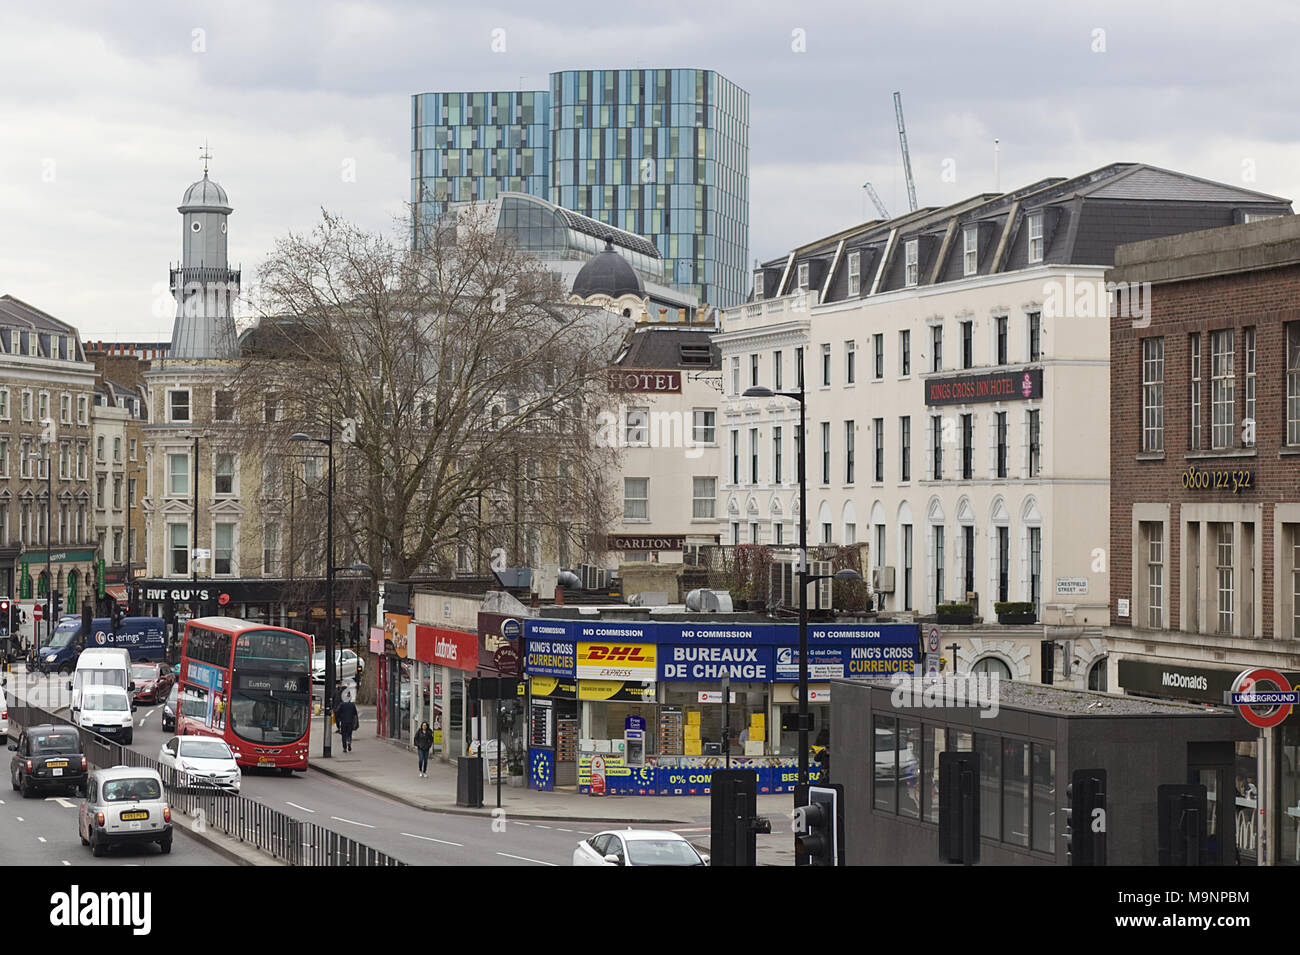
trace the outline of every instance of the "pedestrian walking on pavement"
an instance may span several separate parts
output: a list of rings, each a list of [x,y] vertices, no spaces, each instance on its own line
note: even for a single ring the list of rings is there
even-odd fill
[[[419,774],[422,778],[427,776],[428,755],[433,742],[433,734],[427,721],[424,721],[414,737],[414,743],[417,748],[419,759]]]
[[[352,736],[355,730],[359,728],[359,715],[355,704],[349,699],[345,699],[334,712],[335,721],[340,731],[344,752],[350,752],[352,748]]]

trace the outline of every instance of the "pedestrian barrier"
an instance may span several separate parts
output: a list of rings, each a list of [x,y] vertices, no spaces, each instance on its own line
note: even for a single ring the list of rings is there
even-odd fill
[[[185,785],[181,773],[158,763],[155,759],[81,728],[81,744],[89,766],[96,769],[123,765],[157,770],[162,778],[173,813],[173,824],[186,826],[197,831],[210,830],[231,836],[291,866],[402,866],[407,865],[389,855],[325,827],[295,819],[264,804],[235,793]],[[68,724],[67,718],[37,707],[19,704],[9,706],[10,724],[20,728],[43,724]]]

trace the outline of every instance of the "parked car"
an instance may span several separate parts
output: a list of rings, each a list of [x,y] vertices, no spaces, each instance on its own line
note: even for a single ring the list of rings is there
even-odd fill
[[[164,854],[171,852],[173,838],[170,807],[166,800],[160,774],[154,769],[119,766],[91,772],[86,785],[86,797],[81,806],[78,817],[78,829],[82,844],[90,846],[93,856],[101,856],[113,845],[156,842]]]
[[[704,866],[709,864],[708,856],[699,852],[690,842],[677,833],[666,831],[628,829],[603,831],[577,844],[573,857],[573,865],[581,866]]]
[[[11,762],[11,785],[14,790],[21,791],[25,798],[45,789],[75,793],[84,786],[87,775],[87,760],[82,750],[79,732],[73,726],[56,724],[42,724],[28,727],[21,733],[16,743],[9,744],[8,749],[14,752]]]
[[[179,683],[173,682],[162,711],[161,726],[164,732],[174,732],[176,728],[176,716],[178,704]]]
[[[0,681],[0,737],[4,740],[6,747],[8,744],[8,735],[9,723],[8,708],[7,701],[4,689],[4,681]]]
[[[240,789],[241,773],[234,756],[226,742],[220,738],[204,736],[172,736],[160,749],[158,759],[160,764],[177,772],[177,784],[186,787],[214,787],[238,793]]]
[[[171,687],[176,683],[176,676],[169,664],[155,662],[144,662],[131,664],[131,679],[135,685],[133,696],[134,702],[155,704],[167,697]]]
[[[364,670],[364,662],[360,656],[350,649],[337,649],[335,653],[335,676],[337,680],[357,680]],[[325,677],[325,651],[318,649],[312,655],[313,682],[323,684]]]

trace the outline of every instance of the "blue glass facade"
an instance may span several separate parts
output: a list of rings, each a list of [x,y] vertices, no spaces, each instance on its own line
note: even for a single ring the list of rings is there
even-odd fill
[[[678,69],[566,71],[551,74],[549,91],[506,93],[432,93],[413,96],[412,201],[421,217],[440,214],[449,202],[492,198],[501,191],[526,192],[653,241],[666,261],[669,282],[712,305],[729,306],[743,301],[748,289],[748,94],[715,71]]]
[[[550,170],[549,158],[548,95],[545,91],[442,93],[415,94],[412,98],[412,145],[411,200],[418,222],[430,222],[447,209],[448,203],[491,199],[507,191],[547,196]]]

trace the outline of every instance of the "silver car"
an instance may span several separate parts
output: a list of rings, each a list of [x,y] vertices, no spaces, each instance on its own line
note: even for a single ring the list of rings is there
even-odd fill
[[[78,827],[82,844],[90,846],[93,856],[102,856],[111,846],[152,842],[157,843],[164,854],[171,852],[173,835],[170,808],[167,802],[160,774],[152,769],[118,766],[91,772],[87,781],[86,796],[79,810]]]

